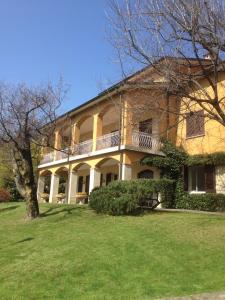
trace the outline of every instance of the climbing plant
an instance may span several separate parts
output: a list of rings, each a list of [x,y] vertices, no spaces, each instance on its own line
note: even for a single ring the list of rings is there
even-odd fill
[[[174,196],[171,203],[167,203],[167,207],[175,207],[176,200],[181,197],[183,197],[184,192],[183,187],[183,183],[182,168],[186,163],[188,156],[184,149],[180,147],[176,147],[171,141],[164,139],[162,142],[161,152],[165,155],[163,156],[148,155],[141,160],[141,164],[160,168],[161,172],[161,177],[174,180]]]

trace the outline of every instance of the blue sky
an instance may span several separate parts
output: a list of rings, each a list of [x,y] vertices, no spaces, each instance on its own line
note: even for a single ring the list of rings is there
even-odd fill
[[[69,85],[69,91],[67,95],[67,99],[60,112],[64,112],[86,101],[95,96],[100,91],[102,86],[106,86],[110,81],[115,83],[120,77],[120,69],[114,60],[115,57],[113,49],[106,39],[105,29],[107,21],[105,14],[107,7],[107,0],[0,0],[0,43],[1,47],[0,54],[0,80],[12,83],[16,83],[22,81],[32,84],[38,84],[50,80],[56,82],[62,74],[65,83]]]

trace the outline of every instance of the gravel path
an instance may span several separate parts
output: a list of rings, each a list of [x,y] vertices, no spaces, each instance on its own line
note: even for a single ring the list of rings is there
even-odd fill
[[[217,292],[215,293],[208,293],[195,295],[182,297],[178,297],[172,298],[174,297],[169,298],[165,298],[157,299],[158,300],[225,300],[225,292]]]
[[[173,212],[183,212],[190,213],[203,214],[214,215],[225,216],[225,212],[215,212],[203,211],[195,210],[179,209],[173,209],[159,208],[154,209],[157,211]]]

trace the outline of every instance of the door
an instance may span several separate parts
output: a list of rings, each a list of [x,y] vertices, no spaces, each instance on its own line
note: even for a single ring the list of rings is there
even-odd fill
[[[147,120],[140,122],[139,123],[139,131],[142,132],[150,134],[152,134],[152,119],[147,119]]]
[[[90,179],[90,175],[87,175],[86,178],[85,187],[85,191],[88,196],[89,194],[89,187]]]
[[[151,147],[151,139],[150,135],[152,135],[152,119],[147,119],[147,120],[140,122],[139,123],[139,133],[140,131],[139,138],[139,146],[142,147],[147,148]]]
[[[83,190],[83,176],[79,176],[78,181],[78,193],[81,193]]]

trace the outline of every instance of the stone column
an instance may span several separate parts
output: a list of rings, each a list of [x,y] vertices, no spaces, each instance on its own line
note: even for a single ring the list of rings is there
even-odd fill
[[[45,177],[43,176],[39,176],[38,181],[37,194],[37,198],[40,203],[41,200],[41,194],[44,193],[45,181]]]
[[[92,151],[96,151],[97,149],[97,138],[100,136],[102,136],[102,126],[103,128],[102,122],[102,118],[99,114],[95,114],[93,117],[93,142]]]
[[[122,180],[131,180],[132,178],[132,170],[131,165],[126,164],[122,164]]]
[[[54,150],[54,160],[57,160],[57,157],[58,151],[56,151],[62,148],[61,147],[61,138],[60,133],[59,131],[55,131],[55,135],[54,148],[57,149],[57,150]]]
[[[80,136],[80,129],[78,123],[74,123],[72,126],[72,133],[71,140],[71,144],[72,150],[76,144],[79,144]]]
[[[76,203],[77,184],[78,180],[78,176],[77,172],[73,171],[72,170],[69,177],[68,194],[68,202],[69,204]]]
[[[56,174],[52,174],[51,177],[50,193],[49,198],[49,202],[52,203],[56,200],[56,195],[58,194],[59,182],[59,176]]]
[[[125,145],[132,145],[132,138],[133,124],[132,117],[133,119],[132,113],[132,109],[128,103],[128,101],[125,101],[124,104],[123,108],[122,121],[122,144]]]
[[[90,194],[93,189],[93,188],[98,187],[100,186],[100,182],[101,174],[100,169],[96,168],[91,168],[90,171],[90,181],[89,188],[89,192]]]

